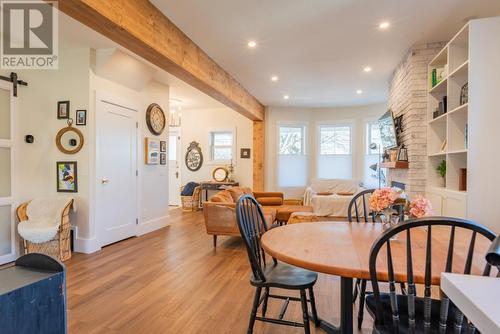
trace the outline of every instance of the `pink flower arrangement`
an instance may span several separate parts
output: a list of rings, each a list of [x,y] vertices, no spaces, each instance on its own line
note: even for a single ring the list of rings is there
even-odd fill
[[[372,194],[369,199],[369,203],[371,211],[379,212],[390,207],[400,196],[399,192],[392,188],[386,187],[387,188],[376,189]]]
[[[416,196],[414,200],[410,203],[410,209],[409,211],[412,217],[421,218],[423,217],[433,215],[433,211],[432,206],[429,200],[421,196]]]

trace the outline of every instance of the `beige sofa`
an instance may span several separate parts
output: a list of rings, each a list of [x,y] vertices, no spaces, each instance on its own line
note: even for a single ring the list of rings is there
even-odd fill
[[[240,196],[251,193],[261,206],[268,229],[277,220],[280,222],[286,222],[292,212],[311,212],[313,208],[299,205],[286,205],[284,201],[283,193],[277,192],[254,192],[249,188],[234,187],[227,190],[224,190],[211,197],[210,200],[203,203],[203,210],[207,234],[213,235],[214,248],[217,246],[217,235],[241,236],[237,224],[235,211],[236,203]]]

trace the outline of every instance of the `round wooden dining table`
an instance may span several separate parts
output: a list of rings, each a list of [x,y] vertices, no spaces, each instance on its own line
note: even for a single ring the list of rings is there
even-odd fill
[[[378,239],[383,231],[381,223],[318,222],[314,223],[295,224],[278,227],[268,231],[261,237],[261,243],[266,253],[279,260],[295,266],[326,274],[340,276],[341,280],[340,313],[340,326],[335,326],[321,319],[320,327],[328,333],[353,333],[353,278],[370,279],[369,264],[369,257],[372,244]],[[449,238],[449,229],[445,228],[433,228],[432,239],[432,285],[439,285],[441,273],[445,267],[446,257]],[[415,283],[424,283],[426,232],[425,228],[417,228],[412,233],[412,255],[414,266],[414,275]],[[406,281],[406,241],[405,234],[401,232],[396,240],[391,241],[394,269],[396,281],[402,282]],[[453,268],[458,272],[464,268],[470,235],[468,231],[456,235]],[[377,276],[379,280],[387,280],[387,264],[385,252],[381,250],[377,260]],[[474,261],[472,273],[481,274],[485,262],[478,259]],[[476,247],[487,248],[487,243],[479,243]]]

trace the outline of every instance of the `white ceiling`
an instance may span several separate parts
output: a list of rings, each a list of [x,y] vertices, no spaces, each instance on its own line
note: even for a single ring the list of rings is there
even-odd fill
[[[484,17],[500,15],[500,0],[244,0],[150,0],[172,21],[265,105],[282,106],[326,107],[365,104],[386,101],[388,80],[392,72],[410,47],[418,43],[449,40],[456,31],[471,17]],[[378,30],[378,24],[385,20],[390,21],[391,27],[385,31]],[[254,50],[247,49],[246,44],[250,39],[256,40],[258,45]],[[374,68],[370,74],[362,72],[365,65]],[[270,81],[271,75],[279,75],[279,81],[274,83]],[[357,96],[356,89],[363,89],[363,94]],[[288,101],[283,100],[284,94],[291,95]]]
[[[106,37],[64,14],[60,12],[59,19],[59,43],[60,49],[74,49],[88,47],[100,50],[108,50],[116,48],[122,51],[130,56],[140,60],[144,64],[150,67],[154,73],[153,79],[159,82],[169,86],[170,99],[182,100],[182,108],[187,109],[216,108],[224,107],[224,105],[172,75],[141,58]]]

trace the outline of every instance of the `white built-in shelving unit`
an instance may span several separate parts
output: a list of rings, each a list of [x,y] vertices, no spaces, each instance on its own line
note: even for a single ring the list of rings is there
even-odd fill
[[[469,24],[466,24],[436,56],[430,63],[428,68],[429,82],[427,115],[428,123],[428,171],[427,194],[432,202],[435,209],[439,214],[466,217],[466,206],[467,192],[459,189],[459,180],[460,170],[467,167],[467,153],[466,129],[469,114],[468,103],[459,104],[462,87],[468,82],[469,56]],[[440,82],[432,86],[432,71],[438,68],[448,68]],[[447,112],[437,117],[432,116],[445,95],[447,99]],[[438,174],[437,167],[443,160],[446,161],[447,171],[445,180]]]
[[[436,214],[440,215],[470,218],[491,227],[498,232],[500,231],[500,206],[498,200],[500,192],[500,154],[498,150],[500,141],[500,17],[473,20],[466,24],[435,57],[428,65],[429,82],[427,115],[428,127],[427,136],[428,172],[426,194],[433,204]],[[447,112],[434,119],[433,114],[443,97],[447,97]],[[432,86],[432,72],[434,68],[447,68],[440,82]],[[444,184],[437,170],[438,166],[444,159],[447,166],[446,181]],[[459,184],[461,169],[467,169],[467,190],[461,190]],[[460,99],[462,87],[468,82],[468,102],[461,104]]]

